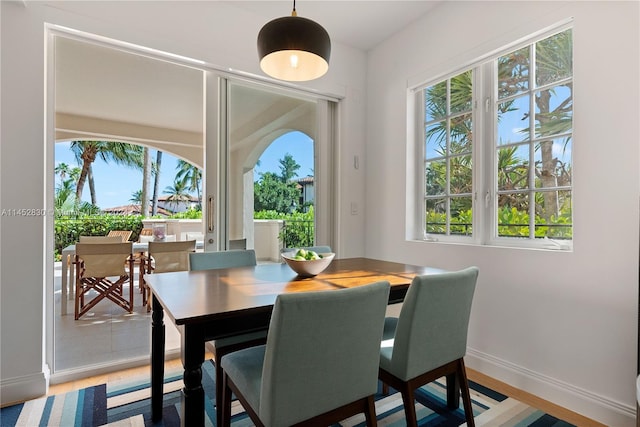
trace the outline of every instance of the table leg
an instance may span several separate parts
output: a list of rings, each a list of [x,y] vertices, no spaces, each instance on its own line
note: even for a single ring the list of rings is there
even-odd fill
[[[70,255],[69,261],[69,294],[68,299],[75,299],[76,284],[75,277],[75,255]]]
[[[185,325],[181,335],[181,357],[184,369],[182,397],[181,402],[181,426],[204,426],[204,402],[205,396],[202,384],[202,365],[204,361],[205,350],[204,331],[201,325]]]
[[[163,405],[163,391],[164,369],[165,337],[165,326],[163,320],[164,315],[163,308],[153,295],[152,329],[151,360],[151,396],[152,420],[156,422],[162,419]]]
[[[61,316],[67,315],[67,308],[68,286],[68,273],[67,269],[70,256],[63,251],[61,259]]]

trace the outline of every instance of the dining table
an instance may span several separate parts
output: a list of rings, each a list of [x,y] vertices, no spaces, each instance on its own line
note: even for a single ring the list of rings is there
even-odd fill
[[[181,360],[184,371],[183,378],[184,386],[181,393],[181,426],[203,426],[205,419],[205,395],[202,383],[202,365],[205,360],[205,342],[268,327],[273,307],[278,295],[293,292],[326,291],[356,287],[383,280],[391,284],[389,303],[401,303],[412,280],[416,275],[434,274],[445,271],[437,268],[366,258],[334,259],[324,271],[314,277],[300,277],[285,263],[260,264],[256,266],[209,270],[160,273],[144,277],[152,292],[151,359],[151,408],[153,422],[162,420],[165,343],[165,315],[177,328],[181,335]]]

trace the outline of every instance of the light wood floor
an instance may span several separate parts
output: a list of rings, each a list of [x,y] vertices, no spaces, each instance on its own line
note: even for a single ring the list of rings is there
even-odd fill
[[[538,397],[487,376],[477,371],[467,368],[468,379],[476,382],[498,392],[514,398],[524,403],[541,410],[555,417],[577,426],[584,427],[606,427],[605,425],[568,410]],[[70,382],[50,386],[49,391],[49,395],[64,393],[71,391],[105,383],[124,379],[128,377],[150,373],[150,365],[129,369]],[[170,360],[165,363],[165,369],[177,368],[181,368],[181,362],[179,358]],[[206,354],[205,358],[213,358],[212,354]]]

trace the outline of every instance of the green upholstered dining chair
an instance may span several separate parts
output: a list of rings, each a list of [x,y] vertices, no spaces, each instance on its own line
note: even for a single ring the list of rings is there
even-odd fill
[[[377,377],[380,341],[390,288],[389,281],[380,281],[368,285],[331,291],[318,291],[281,294],[277,297],[273,311],[266,345],[247,349],[229,354],[222,360],[225,384],[223,403],[223,426],[230,426],[232,392],[236,395],[256,426],[278,427],[283,426],[327,426],[356,414],[364,413],[369,426],[376,426],[374,395],[377,390]]]
[[[223,374],[220,361],[228,353],[249,347],[260,345],[266,343],[267,329],[265,328],[237,335],[221,338],[210,342],[215,359],[216,385],[216,409],[217,425],[220,425],[222,418],[222,412],[220,409],[222,404],[223,378]],[[254,250],[228,250],[230,251],[207,252],[194,252],[189,254],[189,262],[191,271],[251,266],[257,265],[257,258]]]
[[[254,250],[250,249],[248,250],[233,250],[213,252],[196,252],[190,254],[190,268],[192,271],[239,267],[249,266],[253,266],[257,265],[257,258]]]
[[[414,389],[446,375],[447,389],[447,405],[452,409],[458,408],[461,391],[467,426],[474,426],[474,421],[468,384],[463,358],[466,352],[468,326],[470,314],[478,273],[478,267],[470,267],[463,270],[415,277],[408,290],[398,318],[392,317],[386,318],[380,354],[379,378],[385,383],[401,392],[408,426],[417,426],[414,398]]]
[[[281,249],[281,253],[285,253],[294,251],[300,249],[310,250],[315,252],[319,254],[326,253],[331,253],[332,251],[331,247],[322,245],[323,246],[317,246],[299,247],[283,248]]]

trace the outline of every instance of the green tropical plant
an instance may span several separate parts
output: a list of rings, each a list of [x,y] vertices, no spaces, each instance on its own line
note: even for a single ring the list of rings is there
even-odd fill
[[[202,217],[202,210],[198,207],[194,208],[192,207],[185,211],[172,214],[169,218],[176,219],[201,219]]]
[[[254,211],[274,211],[282,213],[290,213],[303,208],[307,208],[309,204],[306,206],[300,206],[300,191],[296,182],[291,180],[297,175],[297,170],[301,167],[288,152],[279,160],[280,166],[280,175],[270,172],[261,173],[259,179],[254,184]]]
[[[290,213],[280,212],[273,210],[254,211],[254,219],[261,219],[282,220],[284,224],[283,228],[279,234],[279,238],[285,247],[297,247],[310,246],[314,245],[315,232],[314,227],[314,212],[312,205],[307,212],[296,212]]]

